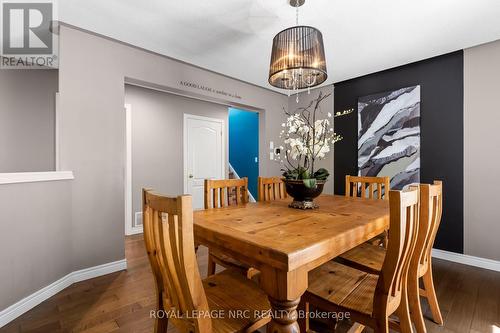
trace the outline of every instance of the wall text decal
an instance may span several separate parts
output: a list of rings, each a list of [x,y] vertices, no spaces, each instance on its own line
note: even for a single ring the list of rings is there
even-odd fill
[[[236,93],[230,93],[223,90],[218,89],[206,86],[201,84],[185,81],[180,81],[180,85],[186,87],[202,90],[207,92],[216,94],[224,96],[238,99],[242,99],[243,98]]]

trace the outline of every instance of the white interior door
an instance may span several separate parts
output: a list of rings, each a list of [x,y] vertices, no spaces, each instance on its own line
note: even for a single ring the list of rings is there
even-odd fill
[[[224,155],[225,147],[224,122],[220,119],[216,119],[184,114],[184,183],[185,193],[193,195],[193,209],[203,209],[204,189],[204,179],[223,179],[225,172],[225,164]]]

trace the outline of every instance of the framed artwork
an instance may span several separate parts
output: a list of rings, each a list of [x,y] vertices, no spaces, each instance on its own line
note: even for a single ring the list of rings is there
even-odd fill
[[[358,98],[358,168],[360,176],[389,176],[391,180],[391,189],[400,190],[407,185],[420,182],[420,85],[362,97]]]

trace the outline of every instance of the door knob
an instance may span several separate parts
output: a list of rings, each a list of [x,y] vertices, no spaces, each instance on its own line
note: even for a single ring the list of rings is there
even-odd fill
[[[190,173],[188,177],[190,178],[192,178],[195,177],[191,174]]]

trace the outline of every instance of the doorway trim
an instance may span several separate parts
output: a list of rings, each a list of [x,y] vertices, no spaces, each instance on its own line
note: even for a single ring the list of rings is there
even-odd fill
[[[143,226],[134,226],[132,216],[133,212],[132,195],[132,118],[131,114],[132,108],[131,104],[124,104],[125,114],[126,143],[125,156],[125,235],[129,236],[130,235],[138,234],[143,232]]]
[[[226,156],[226,140],[227,132],[224,119],[221,119],[195,115],[184,113],[183,118],[183,174],[184,194],[187,194],[188,188],[187,174],[188,174],[187,166],[188,162],[187,153],[187,119],[200,120],[214,122],[221,124],[222,134],[222,138],[221,142],[222,146],[221,166],[222,168],[221,173],[225,178],[227,175],[227,166],[228,162]]]

